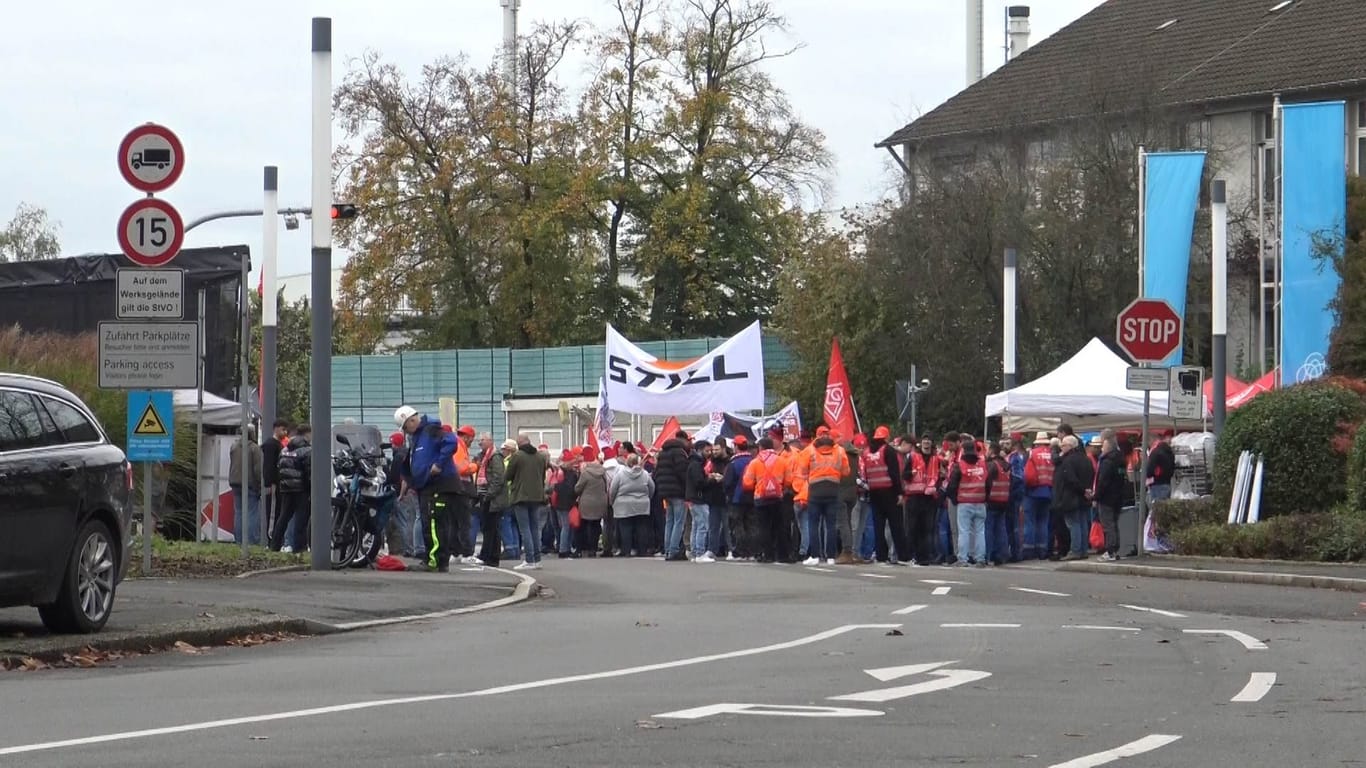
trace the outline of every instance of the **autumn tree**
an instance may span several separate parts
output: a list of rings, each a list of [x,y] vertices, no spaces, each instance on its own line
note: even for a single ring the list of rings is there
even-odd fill
[[[60,257],[60,245],[57,233],[57,224],[50,222],[45,209],[26,203],[20,203],[9,223],[0,232],[0,262],[44,260]]]

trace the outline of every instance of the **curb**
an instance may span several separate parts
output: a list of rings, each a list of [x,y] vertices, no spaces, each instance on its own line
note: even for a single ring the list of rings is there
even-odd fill
[[[429,620],[446,618],[489,610],[526,601],[540,592],[540,586],[536,579],[521,572],[500,568],[488,568],[488,570],[516,577],[519,581],[511,595],[471,606],[422,614],[368,620],[330,625],[312,622],[328,632],[345,632]]]
[[[1183,580],[1328,589],[1352,592],[1366,592],[1366,579],[1252,571],[1238,571],[1124,564],[1110,564],[1079,562],[1068,562],[1058,565],[1058,571],[1125,575]]]
[[[1180,562],[1196,569],[1206,565],[1264,565],[1301,568],[1310,570],[1328,568],[1354,568],[1362,572],[1362,578],[1366,578],[1366,564],[1346,562],[1332,562],[1262,559],[1147,553],[1143,556],[1153,564],[1165,567],[1183,567],[1179,565],[1164,565],[1164,561]]]
[[[75,635],[71,641],[29,653],[20,653],[10,649],[0,649],[0,659],[13,662],[32,657],[45,662],[60,661],[64,655],[76,653],[88,648],[101,652],[146,652],[149,648],[166,649],[181,641],[197,646],[224,646],[231,640],[253,634],[286,632],[304,636],[326,633],[326,626],[304,620],[280,617],[267,619],[236,621],[209,627],[168,629],[105,639],[97,635]]]

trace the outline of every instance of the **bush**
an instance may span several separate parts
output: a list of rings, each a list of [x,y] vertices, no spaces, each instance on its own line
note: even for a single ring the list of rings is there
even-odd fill
[[[1214,503],[1228,508],[1240,453],[1245,450],[1264,455],[1264,473],[1261,501],[1262,519],[1288,514],[1324,512],[1346,499],[1347,454],[1351,453],[1352,440],[1366,407],[1366,403],[1358,392],[1361,383],[1332,378],[1264,393],[1229,415],[1217,447],[1214,470]]]
[[[1366,511],[1366,423],[1363,423],[1358,429],[1354,437],[1348,458],[1346,482],[1347,492],[1347,502],[1351,509],[1361,512]]]
[[[1169,535],[1173,532],[1190,528],[1200,525],[1208,525],[1227,521],[1227,507],[1218,507],[1210,497],[1188,499],[1171,499],[1159,501],[1154,505],[1153,514],[1154,524],[1159,531]]]
[[[1282,516],[1255,524],[1231,525],[1224,523],[1207,523],[1171,531],[1168,539],[1178,554],[1223,557],[1334,562],[1355,562],[1366,558],[1366,516],[1342,507],[1332,512]]]

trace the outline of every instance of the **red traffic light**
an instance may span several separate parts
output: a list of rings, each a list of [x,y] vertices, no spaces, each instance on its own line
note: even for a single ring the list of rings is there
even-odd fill
[[[358,214],[358,210],[356,206],[352,204],[333,204],[331,207],[330,216],[332,220],[341,219],[350,219],[355,218]]]

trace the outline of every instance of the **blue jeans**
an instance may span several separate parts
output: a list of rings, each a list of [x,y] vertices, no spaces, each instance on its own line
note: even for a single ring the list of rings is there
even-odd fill
[[[837,516],[844,503],[836,497],[827,499],[811,499],[806,508],[810,538],[809,556],[833,560],[838,554],[837,527]]]
[[[691,509],[692,531],[691,544],[692,556],[697,557],[708,551],[710,512],[709,505],[693,501]],[[679,531],[681,537],[682,527],[680,522]]]
[[[240,484],[231,484],[230,488],[233,495],[234,511],[234,541],[239,544],[242,542],[242,530],[246,530],[248,544],[254,546],[260,545],[261,532],[260,527],[260,491],[252,491],[248,492],[248,511],[244,520],[242,513],[242,488]]]
[[[729,517],[726,506],[712,505],[709,508],[709,522],[708,526],[709,534],[707,550],[715,554],[724,550],[733,554],[735,548],[729,525]]]
[[[665,547],[666,555],[671,557],[679,553],[682,548],[682,540],[686,511],[686,504],[682,498],[666,499],[665,538]]]
[[[1171,498],[1172,489],[1170,484],[1155,484],[1148,487],[1148,493],[1150,502],[1154,503],[1158,501],[1166,500]]]
[[[939,544],[939,556],[942,561],[947,562],[954,559],[955,548],[947,503],[941,502],[937,515],[938,538]]]
[[[985,504],[959,503],[957,509],[959,527],[958,554],[958,562],[967,562],[970,558],[981,564],[986,561],[986,547],[985,534],[986,508]]]
[[[557,552],[562,555],[566,555],[572,552],[573,548],[573,531],[570,520],[570,510],[560,510],[556,509],[555,513],[559,526],[559,530],[557,544]]]
[[[871,506],[866,500],[860,500],[857,504],[860,509],[861,519],[859,541],[857,551],[862,560],[872,560],[875,554],[876,546],[875,526],[873,520],[874,516],[871,512]]]
[[[1071,538],[1071,554],[1079,556],[1086,556],[1089,545],[1089,531],[1091,515],[1091,509],[1089,505],[1065,514],[1065,519]]]
[[[544,505],[537,503],[518,503],[513,509],[522,542],[531,542],[532,546],[523,547],[523,559],[529,563],[539,563],[541,559],[540,547],[535,544],[539,539],[539,532],[544,523]]]
[[[410,497],[395,498],[391,503],[392,514],[398,534],[398,541],[389,542],[391,550],[407,555],[413,554],[412,541],[412,533],[414,529],[414,514],[417,510]]]
[[[500,535],[503,546],[502,559],[515,559],[520,557],[520,538],[511,509],[503,511],[500,515]]]
[[[1049,558],[1051,548],[1050,513],[1051,498],[1028,496],[1024,503],[1024,539],[1022,551],[1024,559],[1036,558],[1041,560]]]
[[[1000,563],[1007,562],[1011,559],[1010,542],[1008,538],[1007,522],[1009,505],[998,507],[988,506],[986,525],[986,543],[987,555],[992,561]]]
[[[800,536],[799,551],[799,557],[804,559],[810,551],[811,535],[812,529],[810,515],[809,505],[803,504],[796,504],[794,508],[795,517]]]

